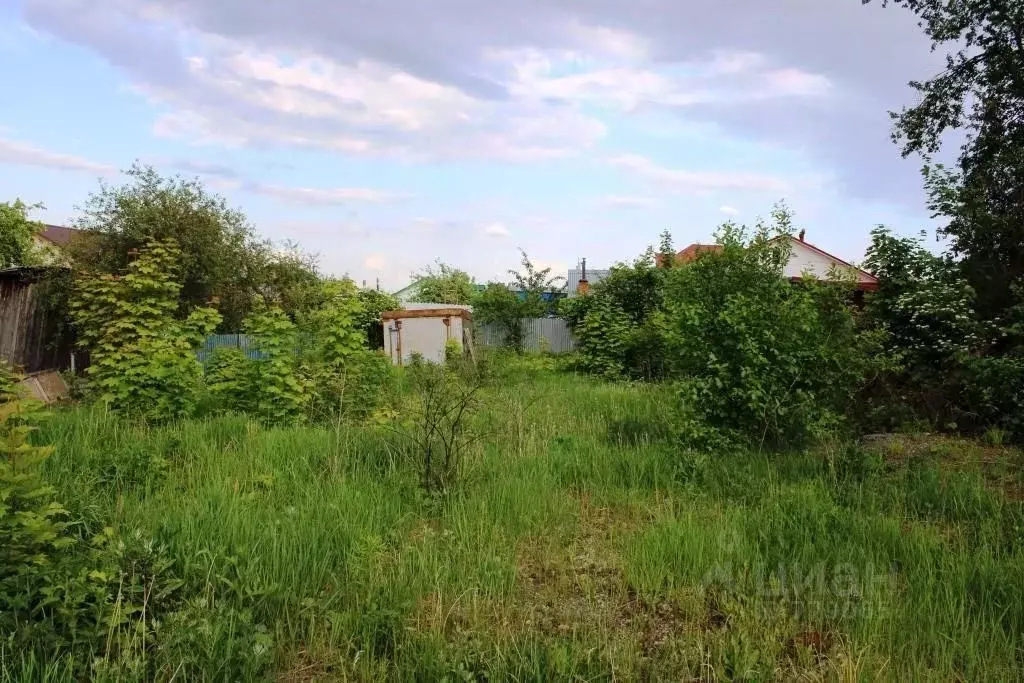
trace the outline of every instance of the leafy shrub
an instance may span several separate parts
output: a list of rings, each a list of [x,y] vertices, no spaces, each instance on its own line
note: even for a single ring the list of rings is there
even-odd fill
[[[669,375],[686,380],[680,398],[691,415],[730,439],[772,446],[799,444],[815,433],[835,428],[853,401],[857,389],[869,366],[869,337],[858,334],[852,312],[846,303],[849,290],[841,285],[823,284],[808,279],[794,285],[782,276],[789,257],[789,240],[774,239],[768,227],[760,224],[751,239],[743,227],[726,224],[716,236],[721,250],[704,253],[692,263],[672,269],[666,292]],[[775,211],[777,235],[788,225],[789,215],[783,210]],[[700,442],[709,436],[698,423],[689,436]]]
[[[522,320],[524,316],[523,303],[517,295],[508,285],[500,283],[489,283],[484,290],[477,295],[473,303],[474,320],[482,325],[492,324],[498,327],[503,337],[502,346],[517,350],[522,350],[523,340]]]
[[[655,267],[653,250],[649,250],[630,266],[620,264],[612,268],[609,276],[597,284],[589,295],[563,301],[560,310],[569,323],[576,339],[580,368],[585,371],[611,378],[621,376],[642,379],[661,379],[665,373],[665,331],[663,315],[666,269]],[[670,242],[662,247],[671,250]]]
[[[611,379],[623,377],[626,370],[625,366],[632,328],[628,316],[610,300],[596,295],[588,304],[580,320],[572,327],[576,338],[579,363],[584,371]]]
[[[193,352],[220,321],[219,313],[209,308],[194,309],[184,320],[177,319],[180,284],[176,281],[176,264],[181,254],[174,242],[154,242],[149,244],[130,265],[126,276],[81,276],[75,284],[72,312],[78,332],[78,343],[89,350],[91,363],[87,371],[89,394],[114,410],[138,414],[155,421],[174,419],[190,414],[195,409],[202,369]]]
[[[446,340],[444,351],[446,363],[453,363],[459,361],[464,354],[463,346],[459,340],[453,339]]]
[[[39,473],[40,464],[51,455],[52,448],[32,445],[30,437],[42,415],[38,404],[17,399],[9,394],[0,399],[0,670],[17,669],[20,662],[67,660],[76,678],[84,679],[95,659],[100,667],[132,672],[135,679],[144,678],[145,651],[153,645],[155,620],[172,607],[181,582],[175,578],[162,548],[143,539],[141,535],[119,536],[109,527],[91,538],[78,538],[63,506],[55,500],[54,489],[44,484]],[[9,374],[0,367],[0,387],[11,380]]]
[[[162,633],[157,654],[157,668],[163,678],[180,677],[184,680],[257,680],[266,675],[273,658],[273,638],[266,626],[255,620],[250,610],[239,609],[226,600],[211,600],[205,597],[195,597],[167,616],[161,629]]]
[[[242,349],[231,347],[223,347],[214,350],[205,365],[205,382],[207,391],[214,404],[214,411],[221,412],[253,413],[256,409],[259,389],[256,363],[248,358]]]
[[[480,392],[486,382],[486,374],[470,362],[443,365],[425,362],[421,359],[412,359],[406,369],[414,398],[402,426],[402,435],[406,437],[420,466],[422,486],[429,492],[442,491],[455,482],[464,456],[477,438],[470,428],[470,419],[480,407]]]
[[[309,383],[299,375],[298,348],[299,336],[297,327],[280,308],[261,304],[245,319],[243,326],[246,332],[255,338],[260,357],[252,362],[253,389],[249,396],[241,398],[259,419],[275,424],[295,423],[302,419],[310,398]]]
[[[513,282],[509,284],[490,282],[473,300],[474,315],[478,323],[497,325],[503,336],[502,346],[519,352],[523,352],[523,319],[543,317],[555,311],[556,296],[565,288],[565,278],[561,276],[551,276],[551,267],[537,269],[525,251],[521,251],[521,270],[508,270]]]
[[[303,322],[303,333],[310,343],[303,355],[304,371],[312,388],[310,415],[314,421],[335,421],[341,419],[365,419],[381,405],[392,384],[392,368],[387,358],[367,348],[368,339],[365,328],[369,316],[379,317],[380,310],[367,311],[365,305],[369,300],[359,292],[351,280],[346,279],[324,283],[324,304]]]
[[[964,388],[965,409],[977,417],[978,424],[1008,433],[1013,440],[1019,442],[1024,441],[1024,351],[1017,351],[1006,355],[970,358],[965,361]]]

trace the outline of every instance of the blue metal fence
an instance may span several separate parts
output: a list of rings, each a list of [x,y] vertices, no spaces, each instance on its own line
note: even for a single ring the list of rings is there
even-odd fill
[[[222,334],[209,336],[197,351],[197,357],[199,361],[205,363],[214,350],[220,348],[238,348],[244,351],[247,357],[254,359],[258,359],[262,357],[254,338],[245,334]]]

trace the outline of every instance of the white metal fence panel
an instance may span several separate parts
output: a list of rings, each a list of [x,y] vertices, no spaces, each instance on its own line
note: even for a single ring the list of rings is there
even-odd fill
[[[568,324],[563,318],[530,318],[522,320],[524,350],[531,352],[540,352],[565,353],[574,349],[575,342]],[[498,325],[490,324],[477,326],[477,342],[483,346],[500,347],[504,345],[506,340],[504,332]]]

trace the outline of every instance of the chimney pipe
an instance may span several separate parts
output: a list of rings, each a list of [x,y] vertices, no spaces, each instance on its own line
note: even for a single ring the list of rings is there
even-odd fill
[[[581,277],[577,287],[577,293],[582,295],[588,293],[589,289],[589,284],[586,275],[586,258],[581,259]]]

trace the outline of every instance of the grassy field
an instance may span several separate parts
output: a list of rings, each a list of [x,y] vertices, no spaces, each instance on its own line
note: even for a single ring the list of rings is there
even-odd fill
[[[97,530],[105,526],[163,546],[182,585],[174,617],[159,625],[162,646],[148,655],[161,680],[776,680],[1020,680],[1024,675],[1024,513],[1020,502],[1022,459],[1017,451],[948,440],[904,438],[879,442],[868,452],[835,446],[800,454],[691,454],[674,447],[667,424],[675,398],[669,388],[610,384],[557,372],[535,361],[487,392],[485,409],[473,419],[485,437],[464,464],[458,485],[441,497],[422,493],[415,464],[401,458],[389,433],[381,427],[269,429],[239,418],[219,418],[148,429],[84,407],[60,412],[46,424],[40,437],[57,447],[45,473],[72,514]],[[60,679],[60,663],[7,675]]]

